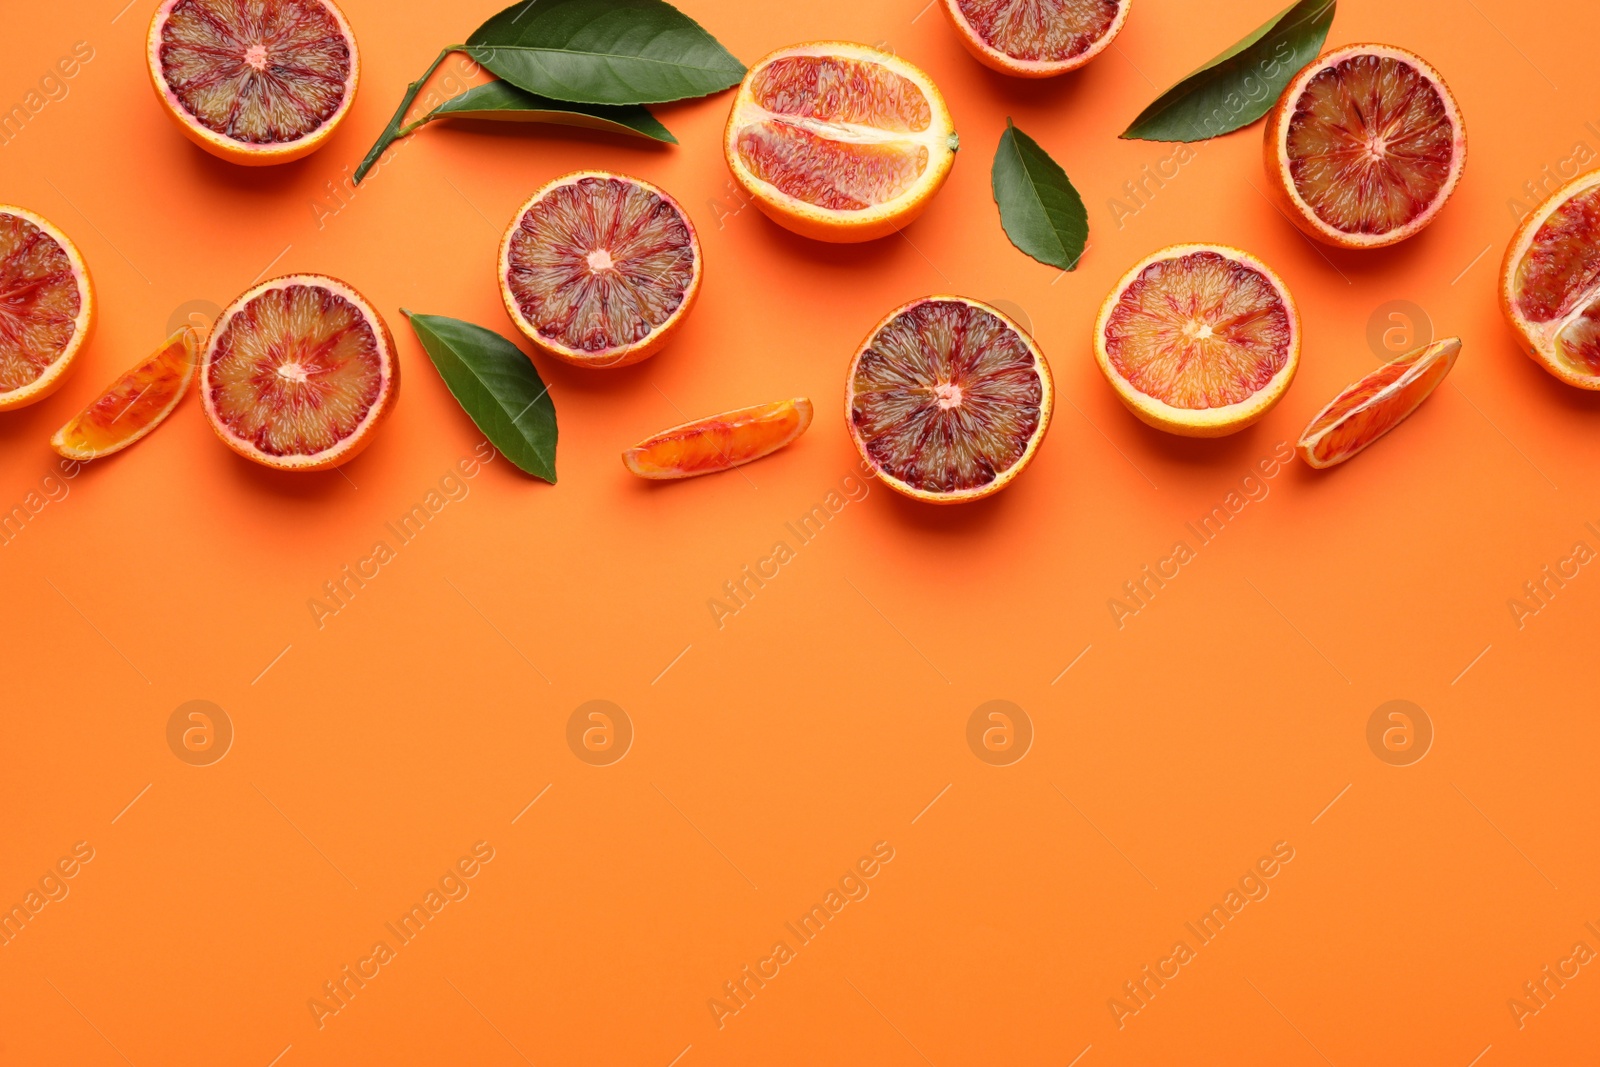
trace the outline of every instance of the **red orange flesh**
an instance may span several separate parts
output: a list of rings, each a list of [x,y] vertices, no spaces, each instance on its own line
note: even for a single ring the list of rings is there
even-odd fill
[[[808,429],[814,410],[809,399],[798,398],[733,410],[668,429],[647,439],[622,453],[623,464],[633,473],[644,478],[658,480],[680,479],[722,471],[760,459],[790,444]]]
[[[581,367],[621,367],[658,353],[681,324],[698,295],[702,270],[700,245],[692,223],[676,201],[659,188],[640,180],[604,172],[576,172],[556,179],[536,192],[519,210],[501,242],[499,276],[503,302],[515,325],[544,352]]]
[[[169,114],[189,138],[217,156],[246,165],[276,164],[299,158],[318,148],[349,111],[359,79],[359,61],[354,37],[341,11],[329,0],[164,0],[153,17],[147,40],[147,58],[153,86]]]
[[[1505,317],[1519,335],[1530,355],[1556,377],[1579,388],[1600,389],[1600,173],[1599,169],[1579,176],[1547,199],[1524,219],[1506,252],[1502,268],[1500,300]]]
[[[0,411],[21,407],[42,399],[58,388],[86,341],[94,321],[95,302],[87,268],[74,244],[64,234],[41,216],[22,208],[0,205]]]
[[[1448,338],[1425,345],[1386,363],[1344,390],[1310,421],[1297,443],[1297,453],[1312,468],[1327,468],[1348,460],[1404,421],[1432,393],[1453,368],[1462,346],[1459,338]]]
[[[1106,49],[1127,20],[1130,0],[942,0],[945,11],[963,45],[984,65],[1016,77],[1049,77],[1077,69]]]
[[[1108,381],[1135,415],[1157,428],[1188,436],[1217,436],[1238,431],[1261,417],[1282,397],[1298,366],[1300,339],[1298,314],[1285,286],[1268,267],[1246,252],[1218,245],[1184,245],[1164,249],[1146,258],[1125,274],[1103,304],[1095,332],[1095,357]]]
[[[364,297],[344,283],[321,275],[301,274],[261,283],[234,301],[217,319],[202,363],[200,385],[205,412],[215,431],[233,450],[263,465],[284,470],[321,470],[343,463],[364,449],[395,401],[399,383],[394,344],[386,324]]]
[[[91,460],[123,450],[152,432],[182,401],[194,379],[199,339],[195,331],[186,327],[173,334],[156,351],[113,382],[104,393],[55,433],[50,442],[57,453],[68,459]]]
[[[997,309],[963,297],[933,296],[910,302],[892,312],[873,329],[852,361],[847,380],[846,415],[852,438],[865,461],[888,486],[910,497],[932,503],[960,503],[985,497],[1002,489],[1028,466],[1047,430],[1053,406],[1053,384],[1048,364],[1028,333]]]
[[[1417,54],[1388,45],[1364,44],[1336,48],[1309,65],[1292,79],[1270,114],[1265,133],[1265,154],[1269,184],[1287,215],[1308,235],[1339,247],[1370,248],[1391,245],[1418,232],[1437,215],[1451,195],[1461,175],[1466,155],[1465,130],[1457,104],[1439,73]]]

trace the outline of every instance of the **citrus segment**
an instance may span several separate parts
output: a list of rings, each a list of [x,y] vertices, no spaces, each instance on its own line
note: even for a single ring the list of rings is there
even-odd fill
[[[1439,73],[1416,54],[1386,45],[1353,45],[1334,50],[1309,65],[1290,82],[1271,113],[1265,134],[1269,181],[1292,220],[1311,236],[1340,247],[1361,248],[1391,245],[1417,232],[1434,218],[1452,193],[1464,166],[1466,147],[1464,127],[1454,99]]]
[[[92,460],[123,450],[150,433],[179,405],[193,381],[199,340],[193,329],[184,328],[171,335],[155,352],[112,383],[103,394],[54,434],[50,442],[56,452],[67,459]]]
[[[248,165],[276,164],[300,158],[319,147],[349,111],[360,75],[355,39],[341,11],[329,0],[164,0],[152,20],[147,43],[150,73],[157,93],[172,118],[190,138],[217,156]]]
[[[750,69],[736,94],[725,136],[725,154],[734,178],[764,213],[789,229],[816,239],[845,242],[869,240],[890,234],[916,217],[943,183],[953,161],[957,140],[943,99],[926,74],[900,58],[867,46],[838,42],[819,42],[775,51]]]
[[[1533,357],[1550,372],[1570,384],[1589,389],[1600,389],[1600,171],[1591,171],[1566,184],[1525,218],[1507,250],[1502,269],[1501,308]]]
[[[658,352],[680,325],[698,294],[702,270],[700,246],[693,225],[676,201],[659,188],[636,179],[600,172],[576,172],[554,180],[535,193],[518,211],[500,244],[499,275],[503,301],[515,325],[545,352],[578,366],[615,367],[637,362]]]
[[[680,425],[656,434],[621,454],[625,466],[637,476],[655,480],[680,479],[721,471],[765,457],[791,443],[808,429],[814,410],[809,399],[799,398],[739,409]]]
[[[852,437],[864,460],[887,485],[913,498],[935,503],[957,503],[988,496],[1006,486],[1029,464],[1048,427],[1053,404],[1053,385],[1047,362],[1030,337],[1003,313],[978,301],[952,296],[932,296],[909,303],[891,313],[874,328],[852,361],[847,381],[846,414]]]
[[[398,387],[398,368],[392,337],[380,316],[362,296],[343,283],[319,274],[291,275],[260,284],[237,299],[218,317],[201,366],[201,392],[206,415],[223,441],[249,459],[281,470],[318,470],[342,464],[369,444],[374,429],[392,408]]]
[[[1449,338],[1428,344],[1390,361],[1345,389],[1310,421],[1297,444],[1297,452],[1309,466],[1320,469],[1336,465],[1354,456],[1405,420],[1435,390],[1455,364],[1461,345],[1459,338]]]
[[[1004,73],[1024,77],[1049,77],[1079,68],[1106,49],[1126,22],[1130,0],[943,0],[943,6],[963,45],[983,64]]]
[[[1095,332],[1095,356],[1101,370],[1126,405],[1143,421],[1169,432],[1192,436],[1218,436],[1238,431],[1261,417],[1282,397],[1298,366],[1300,343],[1298,314],[1286,287],[1263,263],[1246,253],[1223,246],[1182,245],[1155,252],[1125,274],[1102,305]]]
[[[68,238],[44,218],[20,208],[0,205],[0,411],[20,407],[44,398],[59,387],[93,325],[94,303],[89,274],[80,254]]]

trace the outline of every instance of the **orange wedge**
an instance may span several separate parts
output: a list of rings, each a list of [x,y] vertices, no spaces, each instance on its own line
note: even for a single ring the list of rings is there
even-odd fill
[[[651,480],[673,480],[718,472],[760,459],[790,444],[807,430],[814,416],[812,402],[804,397],[733,410],[664,430],[622,453],[623,464],[634,474]]]
[[[1462,346],[1459,338],[1446,338],[1421,347],[1392,360],[1345,389],[1312,419],[1297,443],[1296,451],[1310,467],[1321,469],[1337,465],[1359,453],[1405,420],[1437,388],[1453,367]]]
[[[54,434],[50,444],[62,457],[83,461],[96,459],[123,450],[152,432],[174,410],[188,392],[194,378],[199,340],[195,330],[186,327],[173,334],[151,355],[113,382],[102,395]]]

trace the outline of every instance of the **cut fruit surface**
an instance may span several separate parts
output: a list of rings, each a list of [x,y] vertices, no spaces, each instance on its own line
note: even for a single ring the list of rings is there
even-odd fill
[[[299,159],[319,147],[349,112],[359,80],[359,60],[354,36],[341,10],[330,0],[164,0],[153,17],[147,37],[147,60],[153,85],[166,111],[189,138],[214,155],[245,165],[268,165]]]
[[[877,476],[892,488],[915,499],[935,503],[959,503],[988,496],[1007,486],[1031,461],[1048,428],[1053,406],[1053,384],[1048,364],[1030,336],[1006,315],[989,305],[963,297],[933,296],[910,302],[892,312],[873,329],[851,362],[846,387],[846,418],[856,447]]]
[[[1296,451],[1309,466],[1319,469],[1334,466],[1356,455],[1405,420],[1432,393],[1453,368],[1462,346],[1459,338],[1448,338],[1425,345],[1394,359],[1345,389],[1312,419],[1298,440]]]
[[[54,434],[50,443],[59,455],[69,459],[92,460],[123,450],[150,433],[177,407],[188,391],[194,377],[200,338],[192,328],[183,328],[172,335],[155,352],[112,383],[103,394]]]
[[[1600,389],[1600,170],[1584,173],[1560,189],[1525,218],[1508,247],[1502,267],[1500,302],[1505,316],[1534,360],[1561,380],[1584,389]]]
[[[809,399],[798,398],[733,410],[677,426],[648,438],[622,454],[623,464],[633,473],[643,478],[660,480],[679,479],[721,471],[765,457],[796,440],[810,426],[814,410]]]
[[[861,44],[818,42],[777,50],[750,68],[736,93],[725,135],[725,154],[734,178],[762,212],[790,230],[815,239],[838,242],[866,241],[891,234],[917,217],[948,176],[958,142],[943,97],[925,73],[897,56]]]
[[[1153,253],[1126,273],[1104,301],[1095,328],[1095,357],[1105,377],[1132,412],[1151,426],[1180,435],[1210,437],[1235,433],[1259,419],[1282,398],[1298,367],[1301,340],[1298,313],[1287,288],[1268,267],[1246,252],[1220,245],[1178,245]]]
[[[503,302],[516,327],[547,353],[575,365],[598,368],[630,365],[657,353],[681,325],[699,293],[702,271],[701,250],[694,227],[677,202],[662,190],[638,179],[596,171],[568,173],[541,188],[518,211],[501,242],[498,276]]]
[[[340,465],[364,449],[395,402],[399,381],[393,338],[382,318],[362,296],[343,282],[317,274],[298,274],[263,282],[239,297],[218,316],[201,364],[200,387],[205,413],[221,439],[238,453],[266,466],[284,470],[318,470]]]
[[[1358,44],[1333,49],[1310,64],[1290,81],[1269,115],[1265,133],[1265,161],[1269,186],[1283,210],[1307,235],[1342,248],[1371,248],[1391,245],[1416,233],[1431,222],[1453,193],[1467,158],[1465,131],[1457,104],[1439,73],[1421,57],[1406,50],[1381,44]]]
[[[1081,67],[1108,47],[1127,19],[1130,0],[942,0],[945,10],[963,45],[983,64],[1003,73],[1023,77],[1049,77]]]
[[[88,272],[79,251],[66,236],[43,217],[21,208],[0,204],[0,411],[21,407],[43,399],[59,387],[91,332],[96,305]]]

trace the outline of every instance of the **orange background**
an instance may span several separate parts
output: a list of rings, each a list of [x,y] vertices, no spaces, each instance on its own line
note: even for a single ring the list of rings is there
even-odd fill
[[[1506,1002],[1600,927],[1592,644],[1600,587],[1590,565],[1520,627],[1507,602],[1582,541],[1599,548],[1597,398],[1563,386],[1518,352],[1495,307],[1496,274],[1525,186],[1600,155],[1599,13],[1577,2],[1345,0],[1328,41],[1385,40],[1417,49],[1447,76],[1467,117],[1471,159],[1454,200],[1426,233],[1393,250],[1357,256],[1311,246],[1261,197],[1260,126],[1206,144],[1132,215],[1108,204],[1174,148],[1115,136],[1155,94],[1277,11],[1280,1],[1137,0],[1118,45],[1080,73],[1038,85],[991,75],[961,49],[939,11],[912,3],[682,1],[746,63],[783,44],[822,37],[885,43],[933,75],[965,143],[946,188],[904,236],[853,248],[809,244],[738,205],[718,146],[728,95],[657,109],[683,144],[663,149],[589,133],[434,126],[400,148],[345,204],[331,197],[433,53],[500,5],[345,0],[362,48],[364,84],[346,125],[308,161],[262,172],[229,167],[181,139],[148,90],[142,49],[151,0],[12,5],[0,44],[0,107],[21,101],[82,40],[95,55],[0,151],[0,196],[54,219],[88,257],[102,303],[98,333],[60,394],[0,419],[0,507],[22,503],[55,470],[48,434],[165,334],[175,313],[227,302],[265,272],[322,271],[351,281],[387,315],[402,348],[402,398],[379,440],[341,473],[289,476],[257,469],[217,444],[192,397],[153,438],[68,480],[0,551],[6,707],[0,904],[19,903],[80,840],[94,855],[0,954],[0,1060],[21,1064],[728,1064],[1577,1064],[1600,1028],[1600,967],[1588,965],[1520,1029]],[[700,305],[665,355],[617,374],[540,364],[561,416],[560,485],[544,486],[496,458],[321,629],[308,605],[482,440],[406,330],[400,306],[510,330],[491,273],[497,235],[534,187],[579,166],[617,169],[660,183],[685,205],[702,234],[707,271]],[[857,469],[840,411],[845,364],[867,329],[895,304],[941,290],[1004,303],[1027,315],[1058,379],[1057,417],[1032,469],[998,498],[959,510],[929,510],[878,488],[850,503],[720,630],[706,604]],[[1300,300],[1307,344],[1298,381],[1254,429],[1214,443],[1168,438],[1133,420],[1104,384],[1089,354],[1093,315],[1114,278],[1149,250],[1190,239],[1242,245],[1277,269]],[[1377,364],[1368,321],[1398,299],[1465,343],[1454,375],[1411,421],[1346,467],[1320,474],[1293,463],[1120,630],[1107,605],[1345,384]],[[660,488],[627,477],[619,449],[686,418],[796,394],[815,399],[818,422],[793,448],[738,472]],[[1093,244],[1076,273],[1061,275],[1009,247],[989,193],[989,161],[1008,114],[1065,165],[1089,207]],[[453,902],[321,1028],[309,1005],[480,840],[495,853]],[[707,1003],[771,946],[881,840],[894,860],[722,1028]],[[589,767],[567,747],[568,716],[594,698],[625,708],[636,737],[620,763]],[[1367,747],[1368,717],[1396,698],[1424,708],[1437,736],[1421,763],[1391,767]],[[968,717],[991,698],[1022,706],[1036,735],[1020,763],[991,767],[967,748]],[[197,698],[223,707],[237,734],[224,760],[195,768],[167,747],[168,718]],[[1209,946],[1185,930],[1279,841],[1295,854]],[[1183,939],[1197,955],[1121,1029],[1106,1002]]]

